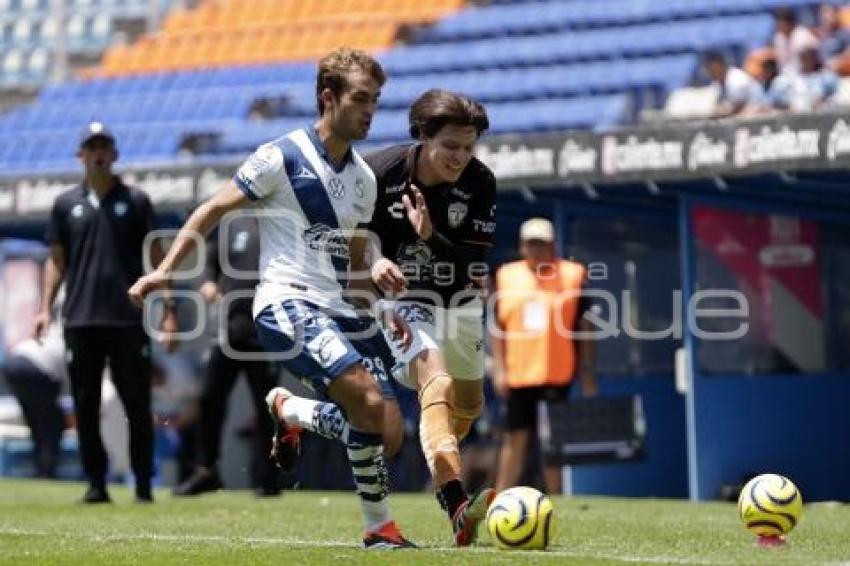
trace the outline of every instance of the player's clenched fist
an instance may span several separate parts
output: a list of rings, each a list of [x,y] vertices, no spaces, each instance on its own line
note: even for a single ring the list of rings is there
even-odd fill
[[[154,271],[138,279],[131,287],[128,292],[130,300],[137,306],[142,306],[145,299],[150,293],[156,290],[167,288],[169,281],[169,277],[164,273],[158,270]]]
[[[386,258],[381,258],[374,263],[371,270],[371,275],[373,282],[377,285],[379,289],[386,293],[397,294],[407,289],[407,281],[397,264]]]

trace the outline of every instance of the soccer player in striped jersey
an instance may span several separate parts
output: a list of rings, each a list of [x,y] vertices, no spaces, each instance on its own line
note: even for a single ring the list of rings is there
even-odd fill
[[[258,212],[260,235],[260,282],[254,299],[253,312],[260,341],[269,353],[278,354],[284,366],[296,375],[312,378],[315,388],[345,411],[346,425],[335,430],[335,436],[346,445],[366,528],[364,547],[377,549],[412,547],[391,518],[388,506],[388,479],[383,456],[384,401],[381,389],[393,357],[375,320],[359,316],[342,297],[349,269],[363,269],[366,240],[360,227],[371,221],[376,197],[375,176],[350,144],[367,136],[385,75],[378,62],[362,51],[340,48],[320,60],[317,78],[317,101],[320,117],[313,126],[299,129],[260,147],[237,171],[236,177],[193,213],[177,236],[166,257],[153,272],[139,279],[128,292],[139,305],[150,292],[164,287],[183,258],[193,249],[198,233],[202,237],[229,212],[251,204]],[[314,402],[306,416],[301,405],[287,402],[285,389],[271,389],[266,401],[277,428],[275,454],[284,467],[294,466],[299,444],[299,419],[310,421],[325,405]],[[409,328],[399,316],[388,315],[388,326],[404,340],[410,340]]]

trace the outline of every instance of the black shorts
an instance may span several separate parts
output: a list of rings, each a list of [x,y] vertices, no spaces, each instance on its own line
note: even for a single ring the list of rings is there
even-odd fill
[[[535,386],[509,389],[506,400],[506,430],[511,431],[526,429],[537,433],[538,402],[542,400],[548,402],[560,401],[565,399],[569,396],[570,384],[562,386]]]

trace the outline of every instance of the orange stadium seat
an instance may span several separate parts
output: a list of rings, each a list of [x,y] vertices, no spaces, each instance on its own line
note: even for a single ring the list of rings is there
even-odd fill
[[[115,46],[107,51],[96,74],[115,75],[171,70],[303,60],[316,58],[336,46],[347,45],[372,50],[382,50],[394,44],[400,25],[433,20],[461,7],[464,0],[258,0],[250,2],[239,0],[207,0],[193,10],[175,9],[168,15],[159,33],[145,36],[132,46]]]

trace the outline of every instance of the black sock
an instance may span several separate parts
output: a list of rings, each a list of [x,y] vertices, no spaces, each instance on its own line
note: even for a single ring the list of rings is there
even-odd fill
[[[447,513],[450,519],[453,519],[459,507],[469,499],[463,488],[462,483],[458,480],[451,480],[440,487],[437,492],[436,496],[441,506]]]

